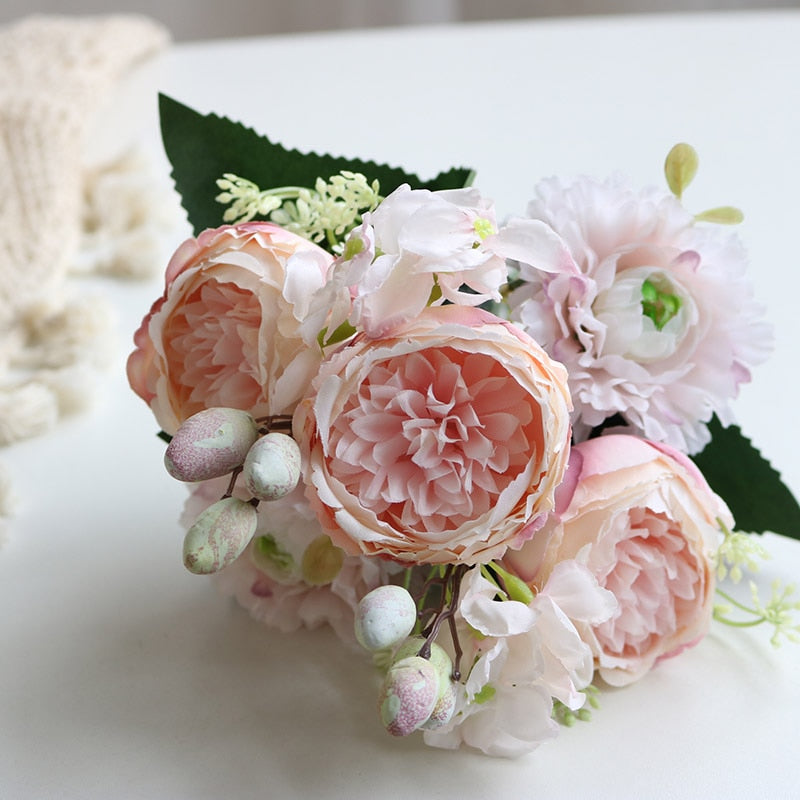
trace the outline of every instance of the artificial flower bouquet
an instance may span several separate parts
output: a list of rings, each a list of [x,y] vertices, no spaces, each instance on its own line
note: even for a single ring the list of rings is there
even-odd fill
[[[693,215],[680,202],[698,164],[692,147],[678,144],[666,159],[667,190],[634,188],[624,179],[543,180],[524,214],[501,222],[465,169],[453,169],[427,182],[388,166],[290,151],[227,119],[202,115],[162,96],[162,129],[176,184],[197,233],[168,262],[165,288],[136,333],[127,371],[132,389],[149,404],[165,439],[168,472],[191,487],[184,511],[184,563],[191,572],[210,575],[258,619],[283,631],[327,624],[371,653],[384,678],[377,700],[380,722],[394,736],[422,731],[426,744],[450,749],[463,745],[500,757],[522,755],[587,713],[602,685],[624,686],[703,638],[714,618],[772,622],[775,638],[798,636],[789,613],[799,606],[788,591],[750,607],[721,594],[717,582],[751,564],[760,547],[751,533],[767,529],[797,535],[800,510],[778,475],[732,424],[731,400],[770,350],[770,330],[748,284],[744,248],[729,226],[741,216],[728,206]],[[764,490],[775,500],[766,508],[752,500]],[[744,472],[752,494],[738,490]]]

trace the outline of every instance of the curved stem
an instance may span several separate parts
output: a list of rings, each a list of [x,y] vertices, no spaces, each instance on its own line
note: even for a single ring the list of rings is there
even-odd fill
[[[236,468],[232,471],[228,486],[223,496],[223,499],[227,498],[232,496],[237,478],[242,471],[242,466]]]
[[[766,618],[762,617],[748,621],[738,621],[730,620],[715,613],[713,616],[715,620],[729,626],[742,628],[749,627],[754,627],[763,623],[766,622]]]
[[[753,614],[759,613],[753,609],[749,607],[744,605],[722,590],[717,587],[716,592],[728,602],[740,609],[748,613]]]
[[[255,420],[259,427],[259,432],[268,433],[275,430],[280,431],[292,432],[293,415],[279,414],[277,415],[271,415],[260,417]]]

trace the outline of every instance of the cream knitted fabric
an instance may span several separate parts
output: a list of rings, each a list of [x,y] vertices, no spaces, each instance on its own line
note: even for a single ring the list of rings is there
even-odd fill
[[[130,16],[81,18],[34,16],[0,30],[0,325],[13,320],[20,309],[58,289],[79,248],[81,232],[84,164],[83,151],[94,111],[127,71],[163,48],[168,40],[163,28],[145,18]]]
[[[161,265],[160,240],[166,224],[163,210],[173,198],[160,197],[148,183],[147,165],[137,156],[122,151],[101,153],[93,138],[93,128],[107,116],[106,106],[130,74],[165,50],[170,37],[160,25],[147,18],[130,14],[95,17],[32,16],[0,29],[0,445],[47,431],[63,414],[84,406],[91,391],[93,371],[107,354],[112,318],[108,304],[70,291],[69,272],[103,271],[129,277],[150,274]],[[5,491],[0,491],[0,516],[3,512]]]

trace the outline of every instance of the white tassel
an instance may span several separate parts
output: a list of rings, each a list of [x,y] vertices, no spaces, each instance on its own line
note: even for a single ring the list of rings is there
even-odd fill
[[[58,398],[51,388],[37,381],[33,380],[11,387],[0,388],[0,444],[6,445],[43,434],[53,428],[59,418],[59,407]]]
[[[71,272],[85,273],[90,272],[107,274],[123,278],[148,278],[163,270],[167,237],[171,240],[181,221],[177,196],[164,179],[156,176],[147,160],[136,150],[132,150],[116,161],[85,174],[83,234],[80,249],[70,268]]]
[[[25,335],[24,347],[19,349],[12,358],[12,367],[28,370],[56,369],[80,363],[90,364],[97,367],[104,367],[109,364],[114,351],[114,337],[110,335],[114,327],[114,316],[108,300],[95,297],[79,297],[56,309],[51,304],[41,303],[29,309],[22,320],[22,329]]]

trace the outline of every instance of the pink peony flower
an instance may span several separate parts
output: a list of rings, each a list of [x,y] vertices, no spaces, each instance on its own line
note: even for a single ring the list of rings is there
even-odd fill
[[[294,416],[294,434],[304,454],[304,477],[312,504],[333,541],[350,554],[382,555],[406,563],[484,562],[500,556],[508,546],[517,546],[531,536],[553,504],[553,495],[565,468],[569,445],[569,399],[564,368],[550,360],[537,344],[513,326],[480,309],[448,306],[426,309],[418,317],[379,340],[360,335],[324,362],[314,383],[315,394],[301,401]]]
[[[556,235],[541,228],[538,259],[520,264],[524,284],[511,295],[512,317],[567,367],[574,408],[573,424],[576,440],[585,439],[591,429],[617,414],[637,433],[690,453],[700,451],[709,439],[706,424],[715,412],[726,426],[732,421],[730,401],[750,378],[750,368],[764,360],[771,344],[771,329],[763,322],[745,274],[746,256],[740,240],[730,232],[697,224],[674,196],[655,190],[635,191],[619,177],[602,182],[583,177],[566,186],[555,178],[542,182],[528,208],[529,216],[549,224]]]
[[[726,506],[710,489],[701,474],[687,457],[667,446],[626,435],[607,435],[583,442],[572,449],[569,474],[558,494],[559,513],[548,524],[549,543],[543,555],[540,546],[525,546],[517,553],[509,552],[503,564],[525,580],[541,587],[564,559],[574,559],[587,567],[603,587],[614,593],[620,608],[610,620],[596,625],[577,625],[582,635],[592,648],[601,677],[610,684],[623,686],[641,677],[659,660],[698,642],[707,632],[711,617],[714,591],[713,555],[720,520],[731,527],[734,523]]]
[[[304,328],[307,341],[312,342],[324,325],[332,332],[345,320],[371,337],[379,337],[416,316],[433,300],[434,305],[450,302],[458,305],[477,306],[489,300],[500,301],[500,290],[507,278],[506,258],[517,255],[527,220],[507,228],[498,228],[493,205],[474,188],[432,192],[403,185],[387,197],[374,212],[364,215],[364,222],[351,232],[343,256],[337,259],[327,284],[311,301],[312,311]]]
[[[149,404],[160,426],[172,434],[183,420],[204,408],[216,406],[240,408],[257,416],[290,412],[305,393],[322,357],[318,348],[308,348],[298,331],[307,310],[307,298],[322,285],[332,258],[319,247],[270,223],[253,222],[207,230],[182,244],[167,266],[165,294],[155,302],[135,335],[136,350],[129,356],[127,368],[130,386]]]

